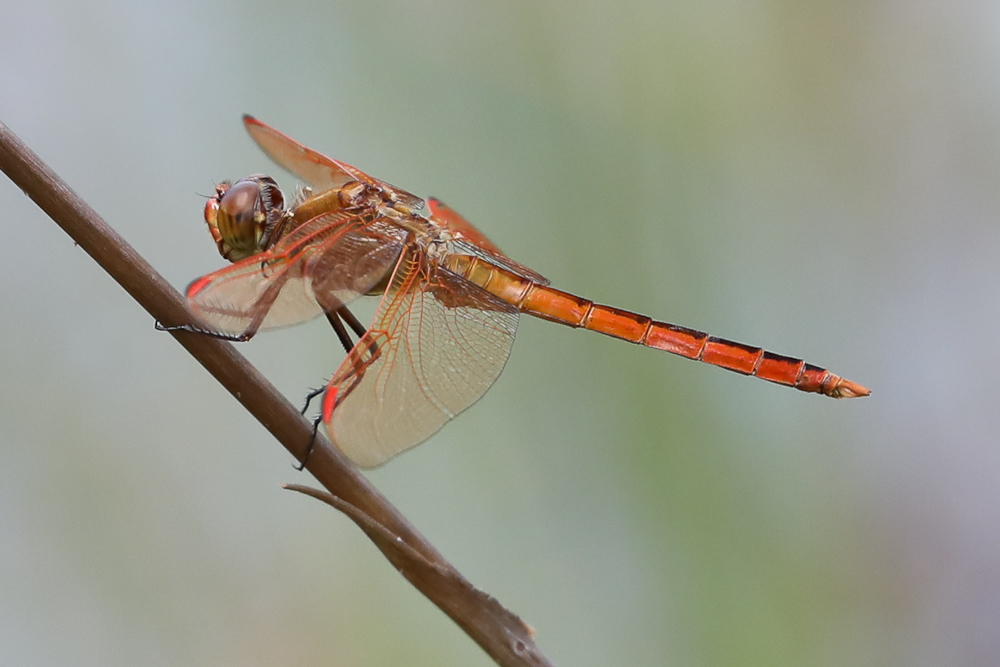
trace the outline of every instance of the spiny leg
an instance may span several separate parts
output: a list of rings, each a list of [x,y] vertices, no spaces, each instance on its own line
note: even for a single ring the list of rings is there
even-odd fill
[[[367,330],[345,306],[337,311],[341,318],[348,324],[358,337],[359,341],[364,338]],[[372,360],[378,355],[378,342],[375,337],[369,335],[368,340],[367,350]],[[351,350],[347,350],[349,354]]]
[[[330,422],[332,415],[333,409],[359,384],[367,369],[379,356],[380,348],[376,342],[360,340],[348,355],[352,362],[343,375],[335,374],[323,389],[313,390],[309,395],[309,401],[320,394],[324,394],[320,414],[314,421],[312,435],[306,452],[302,460],[296,469],[300,471],[304,468],[313,449],[320,422]],[[366,359],[361,357],[361,353],[356,350],[361,347],[377,350]],[[308,407],[308,400],[303,412]]]
[[[327,311],[325,315],[346,352],[349,356],[354,346],[347,329],[343,326],[345,321],[360,340],[367,330],[346,306],[342,306],[333,311]],[[312,435],[306,452],[301,462],[296,468],[300,471],[304,468],[313,449],[319,425],[322,420],[322,414],[313,421]],[[307,394],[305,403],[301,411],[304,417],[312,400],[326,391],[327,387],[313,389]]]
[[[342,322],[346,322],[360,339],[366,331],[364,327],[346,306],[342,306],[333,311],[328,311],[324,314],[348,355],[355,346]],[[313,389],[307,394],[305,404],[300,413],[305,415],[312,400],[327,390],[325,386],[318,389]]]
[[[155,321],[154,328],[158,331],[168,332],[181,331],[194,333],[232,342],[245,342],[251,338],[254,333],[247,334],[245,333],[237,335],[221,333],[195,326],[196,325],[186,324],[167,326]]]
[[[343,311],[352,316],[345,306],[336,311],[325,313],[326,318],[331,325],[345,351],[349,353],[354,344],[351,339],[340,317],[340,312]]]
[[[337,314],[349,325],[359,339],[364,335],[367,330],[357,319],[345,305],[337,310]]]
[[[320,422],[322,421],[322,415],[318,415],[313,421],[313,425],[310,439],[305,453],[301,461],[297,465],[293,465],[293,468],[300,473],[305,467],[314,448]],[[318,394],[312,393],[313,397]]]
[[[165,326],[156,321],[155,328],[162,331],[172,331],[179,330],[202,334],[234,342],[244,342],[250,340],[259,330],[288,279],[289,274],[285,273],[268,286],[264,292],[252,307],[246,311],[237,310],[231,313],[221,310],[210,311],[217,315],[230,315],[242,319],[248,312],[252,314],[243,332],[239,334],[227,334],[218,332],[192,324],[185,324],[173,326]],[[193,305],[197,295],[204,288],[206,278],[202,278],[187,289],[189,302]]]

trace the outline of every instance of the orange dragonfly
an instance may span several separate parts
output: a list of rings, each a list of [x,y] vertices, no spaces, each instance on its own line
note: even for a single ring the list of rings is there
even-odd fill
[[[838,398],[867,396],[870,390],[826,370],[795,359],[587,300],[549,287],[547,279],[508,257],[481,232],[437,199],[425,200],[312,150],[248,115],[243,122],[252,139],[273,161],[308,184],[289,206],[274,180],[261,174],[218,186],[205,207],[205,219],[223,257],[235,263],[192,282],[186,292],[191,308],[204,324],[196,330],[234,340],[246,341],[259,331],[295,324],[325,314],[348,353],[325,387],[320,417],[331,440],[360,467],[373,467],[422,442],[480,398],[498,377],[512,348],[520,312],[573,327],[580,327],[805,391]],[[366,330],[346,307],[364,295],[381,296],[375,319]],[[352,345],[345,322],[359,339]]]

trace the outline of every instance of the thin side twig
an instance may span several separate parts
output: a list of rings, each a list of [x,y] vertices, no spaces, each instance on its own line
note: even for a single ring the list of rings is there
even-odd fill
[[[334,497],[332,504],[353,519],[412,584],[447,614],[501,666],[551,665],[534,644],[530,627],[486,594],[473,588],[343,455],[320,434],[305,466]],[[48,215],[157,321],[169,325],[194,322],[183,296],[170,286],[139,254],[32,152],[7,126],[0,122],[0,169]],[[298,461],[302,459],[313,436],[311,424],[229,343],[213,337],[174,330],[171,335],[229,391]]]

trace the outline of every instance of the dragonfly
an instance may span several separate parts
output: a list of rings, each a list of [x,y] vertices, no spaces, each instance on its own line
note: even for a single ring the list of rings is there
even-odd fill
[[[468,221],[436,198],[424,199],[313,150],[247,114],[242,120],[249,135],[274,162],[306,184],[288,203],[273,177],[260,174],[220,184],[205,205],[205,220],[222,256],[233,264],[193,281],[185,292],[191,309],[201,323],[192,329],[235,341],[247,341],[257,333],[326,316],[346,351],[345,358],[322,389],[320,420],[331,441],[360,467],[375,467],[428,438],[475,402],[495,383],[509,356],[521,313],[572,327],[582,328],[807,392],[838,398],[862,397],[871,393],[865,387],[804,361],[588,300],[553,288],[545,277],[511,258]],[[364,295],[380,299],[373,321],[365,328],[347,307]]]

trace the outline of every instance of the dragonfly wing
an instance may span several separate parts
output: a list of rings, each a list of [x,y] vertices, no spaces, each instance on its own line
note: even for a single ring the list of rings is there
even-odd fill
[[[281,132],[249,115],[244,115],[243,120],[246,128],[251,137],[268,156],[281,167],[320,191],[330,189],[339,188],[351,181],[359,181],[391,192],[397,200],[417,211],[425,205],[423,199],[373,177],[358,169],[338,160],[333,159],[303,145]]]
[[[432,221],[447,228],[456,238],[465,240],[495,255],[504,256],[503,251],[490,240],[486,235],[448,205],[438,199],[432,197],[427,200],[430,217]]]
[[[443,268],[426,266],[419,253],[409,253],[400,260],[389,289],[382,299],[375,322],[331,379],[324,402],[324,418],[330,438],[345,454],[362,467],[374,467],[431,436],[447,422],[478,400],[495,381],[505,365],[516,333],[518,311],[509,304]]]
[[[531,269],[510,258],[481,231],[452,208],[436,198],[429,198],[427,202],[430,214],[430,220],[450,231],[455,239],[452,245],[452,250],[459,254],[475,255],[529,280],[544,285],[550,284],[547,279]]]
[[[454,254],[475,256],[540,285],[548,285],[550,281],[530,268],[502,254],[494,254],[477,245],[464,240],[451,241],[449,250]]]
[[[390,273],[404,245],[389,225],[371,224],[365,218],[343,211],[317,217],[294,230],[272,248],[194,281],[186,292],[192,311],[215,333],[248,338],[258,331],[296,324],[347,304],[369,291]]]

